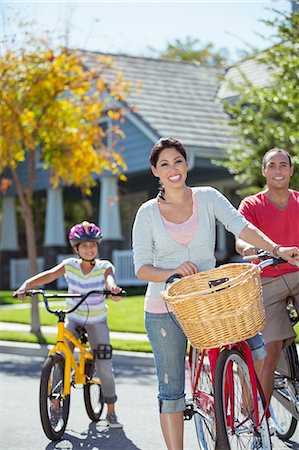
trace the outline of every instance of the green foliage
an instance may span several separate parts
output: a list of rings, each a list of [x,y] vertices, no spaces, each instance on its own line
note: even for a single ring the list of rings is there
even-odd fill
[[[269,83],[265,86],[258,85],[250,81],[246,75],[240,71],[241,80],[238,84],[231,82],[230,86],[238,97],[236,101],[232,103],[225,102],[224,106],[230,117],[229,124],[232,128],[234,137],[233,142],[227,153],[228,161],[224,163],[231,173],[235,174],[236,181],[251,187],[243,189],[242,193],[247,195],[261,189],[264,185],[264,179],[261,173],[261,161],[265,152],[275,146],[289,151],[295,164],[295,173],[293,177],[291,187],[299,190],[299,172],[296,168],[299,162],[299,91],[298,86],[299,64],[299,10],[291,14],[279,14],[275,20],[266,22],[268,26],[272,27],[279,42],[259,55],[256,61],[264,67],[271,78]]]
[[[177,39],[172,43],[168,43],[165,50],[160,53],[159,55],[161,58],[178,61],[182,61],[194,63],[198,62],[205,65],[216,67],[223,67],[227,66],[228,54],[227,50],[223,49],[217,50],[214,48],[214,44],[210,42],[204,45],[198,39],[187,36],[184,40]]]

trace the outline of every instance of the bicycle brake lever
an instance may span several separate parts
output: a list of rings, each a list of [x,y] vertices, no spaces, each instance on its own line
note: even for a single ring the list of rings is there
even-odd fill
[[[181,275],[176,273],[176,274],[171,275],[165,282],[165,286],[169,285],[175,282],[180,280],[182,277]]]

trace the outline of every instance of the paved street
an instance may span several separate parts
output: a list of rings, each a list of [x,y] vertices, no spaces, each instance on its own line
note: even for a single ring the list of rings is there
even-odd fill
[[[152,358],[129,357],[122,354],[115,355],[114,361],[118,398],[117,411],[120,419],[124,425],[124,430],[110,430],[103,419],[97,425],[90,422],[84,408],[82,389],[74,389],[72,393],[70,415],[66,432],[63,440],[55,444],[50,442],[43,433],[40,422],[38,404],[39,377],[44,357],[28,355],[28,356],[5,353],[0,353],[1,371],[1,449],[10,450],[52,450],[60,449],[79,450],[83,449],[96,450],[165,450],[159,425],[156,401],[156,382]],[[185,423],[185,450],[198,450],[193,421]],[[287,444],[281,442],[275,436],[273,440],[274,450],[299,449],[299,433],[297,429],[294,441]]]

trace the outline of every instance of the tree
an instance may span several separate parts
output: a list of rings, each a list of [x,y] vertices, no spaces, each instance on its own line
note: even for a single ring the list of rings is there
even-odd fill
[[[67,185],[74,184],[88,194],[95,183],[94,175],[106,170],[119,175],[125,166],[124,160],[112,144],[112,149],[106,149],[104,143],[105,133],[99,124],[100,117],[107,113],[113,124],[113,135],[116,139],[123,135],[116,124],[123,115],[118,102],[124,99],[129,86],[123,79],[121,73],[117,73],[115,80],[108,85],[101,73],[87,67],[78,53],[70,51],[66,48],[50,49],[41,42],[34,39],[29,50],[9,50],[0,57],[0,172],[5,171],[5,177],[1,184],[2,192],[9,184],[10,175],[16,188],[21,208],[21,213],[24,221],[31,276],[37,271],[36,263],[37,251],[32,207],[35,179],[37,151],[44,162],[44,168],[49,170],[51,182],[54,188],[60,183]],[[40,334],[40,326],[37,302],[34,298],[32,305],[31,322],[32,332]],[[19,175],[18,166],[26,161],[28,165],[28,178],[24,184]],[[99,57],[98,67],[104,68],[113,65],[111,58]]]
[[[274,147],[284,148],[290,152],[295,163],[299,164],[299,92],[298,88],[299,58],[298,48],[299,44],[299,10],[289,14],[282,13],[277,11],[278,15],[275,20],[265,22],[274,29],[274,36],[279,42],[261,53],[256,59],[257,63],[263,65],[271,77],[271,82],[264,86],[258,86],[250,81],[245,73],[241,72],[242,82],[238,84],[231,83],[232,88],[238,96],[236,102],[224,104],[226,111],[230,115],[229,124],[232,128],[234,136],[233,143],[227,153],[228,159],[226,166],[240,183],[248,186],[240,192],[243,196],[257,191],[264,186],[264,179],[261,173],[261,160],[264,153]],[[297,169],[292,179],[292,188],[299,189],[299,174]]]
[[[188,36],[183,40],[177,39],[172,43],[168,43],[165,50],[159,53],[159,57],[166,59],[178,61],[182,61],[194,63],[198,62],[204,65],[212,66],[217,67],[223,67],[227,66],[228,54],[227,50],[223,49],[219,50],[215,50],[214,45],[215,44],[209,43],[202,45],[199,39],[193,38]]]

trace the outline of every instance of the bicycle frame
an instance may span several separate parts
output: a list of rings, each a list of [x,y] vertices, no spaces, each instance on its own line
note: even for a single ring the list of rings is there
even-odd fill
[[[249,374],[252,384],[252,391],[250,393],[253,403],[254,420],[256,428],[261,424],[265,413],[268,418],[269,412],[268,404],[263,415],[260,417],[258,405],[257,381],[250,348],[246,341],[241,342],[228,345],[221,348],[209,349],[204,349],[202,350],[197,369],[195,378],[193,379],[191,375],[192,371],[194,371],[196,362],[192,359],[193,349],[190,345],[188,362],[189,376],[191,381],[192,399],[196,407],[198,407],[201,415],[207,419],[211,418],[211,410],[214,410],[214,396],[198,389],[198,383],[204,364],[204,359],[208,358],[211,371],[211,377],[212,385],[214,386],[215,373],[218,356],[225,347],[229,350],[235,348],[241,352],[247,362]],[[229,375],[227,381],[225,392],[225,401],[234,401],[234,386],[232,373],[227,372]],[[235,417],[231,416],[226,418],[228,424],[234,433]],[[231,411],[234,411],[234,406],[232,403]]]
[[[242,341],[231,345],[224,347],[229,349],[236,348],[244,357],[248,367],[249,375],[252,385],[252,391],[248,394],[252,395],[254,416],[255,422],[256,427],[258,427],[264,418],[265,413],[267,418],[269,415],[269,410],[268,405],[266,405],[264,414],[259,418],[258,397],[258,393],[257,386],[258,384],[253,362],[250,347],[246,341]],[[229,374],[228,383],[228,389],[227,396],[234,391],[233,379],[232,374]],[[228,422],[232,430],[235,422],[235,417],[231,417]],[[235,395],[231,395],[231,399],[233,399]],[[234,406],[230,409],[234,412]]]
[[[74,382],[79,383],[86,384],[85,365],[86,360],[93,360],[93,355],[91,351],[87,349],[85,344],[80,343],[76,337],[70,332],[65,328],[63,321],[59,321],[58,326],[57,341],[53,348],[49,351],[48,356],[50,356],[56,353],[63,353],[65,361],[64,382],[64,389],[63,394],[64,398],[70,394],[71,380],[71,369],[75,370],[74,371]],[[74,345],[80,351],[79,360],[79,365],[77,362],[66,340],[66,339]]]

